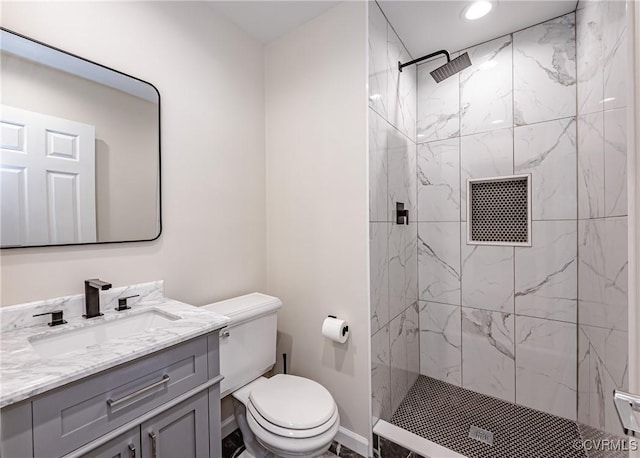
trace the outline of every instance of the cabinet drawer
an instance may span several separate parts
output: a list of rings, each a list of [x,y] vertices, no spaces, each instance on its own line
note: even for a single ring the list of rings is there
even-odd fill
[[[206,335],[71,384],[33,401],[33,441],[35,458],[49,458],[63,455],[134,419],[208,380],[207,347]]]

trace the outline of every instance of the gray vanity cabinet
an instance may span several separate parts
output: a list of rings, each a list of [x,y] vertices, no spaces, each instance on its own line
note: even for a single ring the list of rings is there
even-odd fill
[[[100,446],[86,454],[82,455],[82,458],[139,458],[141,449],[140,444],[140,429],[139,427],[123,434],[101,446]]]
[[[209,454],[208,401],[207,391],[205,391],[181,403],[150,420],[142,425],[142,458],[206,458]]]
[[[93,375],[2,409],[0,458],[53,458],[58,457],[117,458],[157,458],[220,457],[220,407],[219,390],[218,335],[216,331]]]

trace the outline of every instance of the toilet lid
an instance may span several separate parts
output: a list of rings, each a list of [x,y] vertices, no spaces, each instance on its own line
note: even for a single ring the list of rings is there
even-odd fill
[[[337,408],[331,395],[323,386],[316,382],[302,377],[280,374],[272,377],[266,382],[252,390],[249,397],[252,404],[260,415],[271,423],[284,428],[297,430],[314,428],[327,422],[333,415]]]

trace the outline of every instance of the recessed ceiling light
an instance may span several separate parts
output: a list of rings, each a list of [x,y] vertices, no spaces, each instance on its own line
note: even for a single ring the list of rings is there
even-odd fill
[[[471,4],[465,9],[464,14],[465,18],[469,20],[476,20],[483,17],[488,14],[491,10],[493,6],[491,2],[487,0],[477,0]]]

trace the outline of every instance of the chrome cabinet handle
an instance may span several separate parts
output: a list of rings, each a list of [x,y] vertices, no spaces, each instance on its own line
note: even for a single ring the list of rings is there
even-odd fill
[[[222,338],[228,338],[230,335],[230,331],[227,329],[223,329],[222,331],[221,329],[220,336]]]
[[[622,425],[625,433],[626,434],[633,437],[640,436],[640,423],[636,417],[636,413],[640,412],[640,396],[624,392],[618,390],[614,390],[614,402]]]
[[[145,393],[150,390],[163,384],[168,383],[170,379],[170,375],[164,374],[162,379],[136,391],[130,394],[116,400],[108,399],[106,402],[109,407],[113,408],[120,404],[130,400],[140,395]]]
[[[156,458],[157,456],[157,446],[156,435],[154,432],[150,432],[149,435],[149,436],[151,440],[151,448],[152,458]]]
[[[136,458],[136,449],[134,445],[133,444],[129,444],[128,446],[129,454],[129,458]]]

